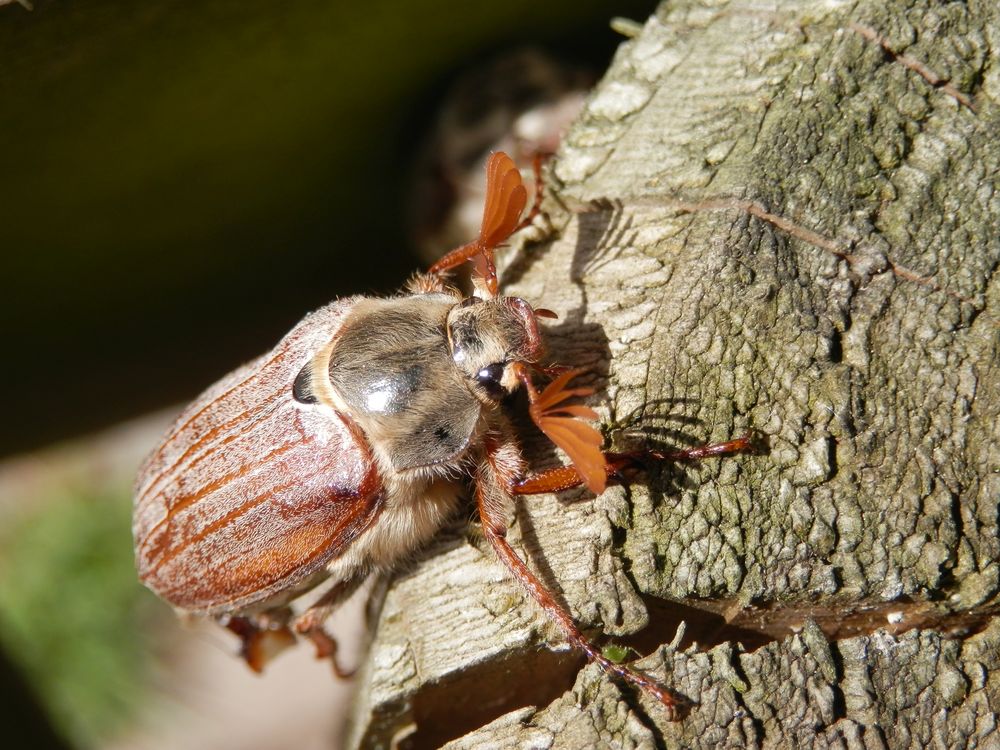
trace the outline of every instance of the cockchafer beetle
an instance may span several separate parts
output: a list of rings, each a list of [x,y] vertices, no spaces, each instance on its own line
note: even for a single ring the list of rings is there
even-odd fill
[[[569,615],[506,540],[507,512],[514,496],[559,491],[582,485],[598,494],[624,470],[645,461],[696,458],[748,449],[748,438],[666,454],[650,451],[603,453],[601,434],[587,422],[598,415],[589,407],[565,402],[592,391],[568,385],[579,370],[541,366],[543,348],[538,319],[555,315],[522,299],[499,295],[494,250],[520,227],[528,193],[512,160],[500,151],[488,158],[486,200],[479,238],[447,254],[395,298],[352,297],[338,300],[305,317],[272,351],[215,383],[180,415],[142,467],[136,485],[133,526],[137,565],[141,581],[178,610],[212,617],[241,637],[243,658],[258,672],[270,654],[301,636],[313,641],[320,656],[329,656],[338,675],[346,676],[336,660],[336,642],[322,628],[327,615],[373,571],[384,571],[431,538],[455,512],[470,477],[484,534],[500,559],[574,645],[607,672],[650,692],[674,715],[685,700],[646,676],[607,659],[582,633]],[[568,455],[571,465],[529,475],[504,404],[506,396],[524,386],[531,416],[541,431]],[[466,297],[446,284],[441,275],[470,259],[475,265],[473,295]],[[326,579],[329,589],[297,617],[287,604]],[[533,382],[538,375],[554,378],[540,392]]]

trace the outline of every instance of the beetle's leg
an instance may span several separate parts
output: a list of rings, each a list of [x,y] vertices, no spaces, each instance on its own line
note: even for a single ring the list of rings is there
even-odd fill
[[[506,488],[512,485],[522,463],[514,441],[488,440],[486,446],[487,456],[477,475],[476,488],[477,505],[484,533],[500,560],[563,632],[568,641],[604,670],[644,690],[661,702],[668,711],[671,719],[679,718],[680,712],[688,703],[686,699],[673,693],[652,679],[608,659],[582,633],[569,614],[515,552],[507,540],[506,514],[512,499]]]
[[[231,616],[218,620],[221,624],[240,638],[241,642],[240,654],[252,671],[260,673],[268,662],[279,653],[296,642],[295,637],[286,625],[291,612],[285,608],[268,614],[255,617]]]
[[[332,612],[335,609],[354,593],[364,580],[364,576],[357,576],[339,582],[296,618],[293,624],[294,630],[299,634],[310,639],[315,646],[317,659],[329,658],[337,678],[348,679],[354,675],[357,669],[344,669],[337,660],[338,645],[336,639],[324,630],[323,624]]]
[[[608,484],[622,482],[622,471],[629,469],[640,468],[654,462],[699,460],[711,457],[752,452],[754,448],[754,439],[751,433],[737,439],[668,452],[649,449],[618,453],[609,452],[604,454],[606,462]],[[581,486],[586,483],[575,467],[571,465],[552,468],[526,477],[516,479],[508,488],[513,495],[527,495],[557,492]]]

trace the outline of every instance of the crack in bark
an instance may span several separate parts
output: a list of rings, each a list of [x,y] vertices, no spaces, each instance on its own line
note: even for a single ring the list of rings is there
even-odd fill
[[[710,652],[720,646],[736,647],[742,655],[752,654],[772,643],[797,635],[812,643],[838,642],[882,632],[897,637],[910,630],[933,630],[949,640],[963,641],[982,632],[1000,611],[1000,603],[952,613],[934,602],[908,601],[869,603],[846,602],[843,607],[804,605],[747,606],[734,599],[671,601],[650,596],[643,596],[651,622],[642,631],[618,641],[639,653],[649,652],[659,647],[665,633],[676,627],[676,636],[666,649],[673,653]],[[836,649],[826,649],[828,660],[833,659],[833,673],[824,675],[834,691],[834,721],[847,715],[840,687],[844,680],[844,668]],[[761,720],[744,701],[738,700],[752,720]],[[824,660],[814,653],[815,658],[822,664]],[[742,667],[737,663],[733,663],[734,670]]]

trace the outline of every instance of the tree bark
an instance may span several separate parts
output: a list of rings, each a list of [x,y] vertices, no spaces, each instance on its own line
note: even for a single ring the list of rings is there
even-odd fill
[[[998,530],[1000,491],[1000,200],[997,195],[1000,12],[992,2],[779,2],[673,0],[625,44],[566,138],[551,170],[553,240],[516,247],[504,275],[505,291],[558,311],[561,320],[547,329],[553,360],[588,368],[615,449],[659,441],[673,446],[723,440],[753,429],[767,442],[760,454],[663,468],[629,488],[612,487],[597,499],[571,494],[524,499],[509,534],[516,547],[592,633],[604,632],[649,654],[636,664],[697,703],[685,719],[669,723],[656,703],[586,667],[499,564],[472,525],[458,523],[389,587],[361,684],[351,743],[363,746],[448,747],[984,747],[1000,741],[995,723],[1000,701],[1000,546]],[[526,439],[526,452],[537,466],[559,461],[540,439]]]

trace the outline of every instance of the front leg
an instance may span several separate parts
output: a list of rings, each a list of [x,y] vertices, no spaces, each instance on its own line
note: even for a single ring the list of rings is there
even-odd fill
[[[477,473],[476,492],[477,505],[484,533],[500,560],[563,632],[568,641],[609,674],[624,680],[644,690],[658,700],[666,708],[671,719],[677,719],[689,702],[648,677],[607,659],[583,634],[567,611],[561,606],[553,595],[520,558],[506,539],[507,530],[506,517],[513,498],[509,488],[516,486],[523,463],[516,444],[508,437],[485,440],[486,456]]]

